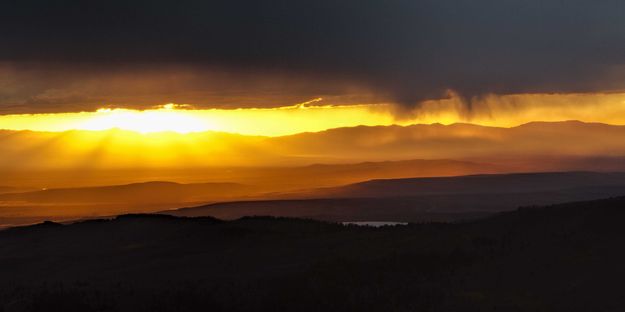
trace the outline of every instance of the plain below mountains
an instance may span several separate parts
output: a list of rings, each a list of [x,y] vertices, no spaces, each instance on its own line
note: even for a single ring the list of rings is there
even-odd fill
[[[533,173],[476,175],[453,177],[419,178],[375,180],[339,187],[318,189],[304,192],[275,195],[275,199],[218,203],[163,212],[174,216],[210,216],[225,219],[233,219],[253,215],[308,218],[331,221],[383,221],[406,222],[441,221],[462,220],[485,216],[491,213],[512,210],[520,206],[541,205],[625,195],[625,173],[573,172],[554,172],[550,173]]]
[[[490,213],[509,210],[521,206],[540,205],[625,195],[625,173],[577,172],[553,172],[547,173],[494,174],[427,178],[379,179],[336,187],[313,188],[299,191],[265,186],[234,183],[196,183],[184,184],[168,182],[151,182],[112,186],[51,189],[27,192],[0,194],[0,226],[27,224],[49,220],[59,221],[106,216],[129,213],[146,213],[162,211],[166,214],[182,216],[211,216],[223,219],[235,219],[245,216],[258,215],[307,218],[334,221],[385,221],[408,222],[463,220],[484,216]],[[415,172],[429,164],[438,165],[460,171],[478,169],[480,165],[450,161],[406,161],[402,162],[370,163],[351,165],[316,165],[303,169],[303,173],[293,169],[291,179],[305,179],[305,173],[312,173],[309,168],[318,168],[320,179],[327,182],[332,177],[360,176],[367,173],[372,176],[399,174],[395,170],[405,165],[408,172],[411,167]],[[311,185],[324,184],[312,176],[307,179]]]
[[[31,178],[24,181],[24,175],[8,173],[2,177],[8,182],[19,183],[39,183],[71,179],[65,182],[71,185],[111,182],[116,182],[147,175],[151,178],[160,178],[166,176],[184,180],[214,181],[198,183],[148,182],[113,185],[81,187],[67,187],[39,189],[35,191],[21,188],[9,187],[0,189],[0,227],[9,225],[26,224],[48,220],[63,220],[128,213],[151,212],[211,202],[266,198],[272,193],[339,185],[362,181],[374,178],[391,178],[442,175],[458,175],[474,173],[498,172],[506,169],[490,164],[450,160],[408,160],[404,161],[369,162],[352,164],[318,164],[300,167],[245,168],[203,168],[179,171],[162,171],[156,170],[148,172],[137,170],[91,172],[30,172]]]

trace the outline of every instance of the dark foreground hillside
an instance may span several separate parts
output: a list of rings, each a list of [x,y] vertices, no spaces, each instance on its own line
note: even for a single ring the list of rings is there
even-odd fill
[[[622,311],[625,305],[621,287],[625,277],[625,226],[625,197],[604,200],[566,204],[540,208],[526,208],[466,224],[425,224],[378,228],[367,228],[293,219],[249,218],[226,222],[208,218],[189,219],[158,215],[129,215],[106,221],[89,221],[68,225],[49,223],[0,232],[0,311],[381,311]]]

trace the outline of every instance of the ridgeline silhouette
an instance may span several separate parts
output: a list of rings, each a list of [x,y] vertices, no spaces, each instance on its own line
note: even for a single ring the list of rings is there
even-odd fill
[[[0,306],[6,311],[180,311],[201,310],[228,311],[592,311],[618,311],[625,303],[619,286],[625,277],[623,268],[625,232],[622,221],[625,216],[625,197],[609,199],[520,209],[473,222],[454,224],[435,223],[376,228],[351,226],[307,220],[264,217],[250,217],[232,221],[222,221],[212,218],[182,218],[160,215],[124,215],[111,220],[95,220],[66,225],[49,223],[0,231]]]

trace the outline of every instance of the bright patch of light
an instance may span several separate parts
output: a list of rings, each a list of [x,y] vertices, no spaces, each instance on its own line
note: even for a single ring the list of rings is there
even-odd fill
[[[206,121],[193,116],[184,110],[175,110],[176,106],[173,104],[167,104],[159,109],[142,111],[122,109],[99,109],[93,116],[77,126],[77,129],[84,130],[105,130],[114,128],[139,132],[141,133],[162,132],[171,131],[181,133],[198,132],[205,131],[210,129]]]
[[[465,109],[461,101],[455,98],[423,102],[412,114],[402,111],[394,115],[395,107],[385,103],[350,105],[319,105],[322,99],[318,98],[294,105],[272,108],[252,108],[222,109],[214,108],[194,109],[191,105],[167,104],[146,110],[104,108],[93,112],[0,115],[0,130],[26,130],[50,132],[62,132],[72,130],[106,130],[116,128],[140,133],[167,132],[187,133],[211,131],[260,136],[282,136],[305,132],[313,132],[342,127],[399,125],[467,122],[484,126],[511,127],[534,121],[552,121],[575,120],[621,125],[625,125],[625,93],[596,94],[524,94],[486,97],[469,111]]]

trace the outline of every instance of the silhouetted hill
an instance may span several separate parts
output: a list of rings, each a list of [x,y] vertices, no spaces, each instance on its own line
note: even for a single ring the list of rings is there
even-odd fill
[[[325,223],[305,220],[258,217],[226,222],[208,218],[181,218],[153,215],[122,216],[112,220],[94,220],[68,225],[49,224],[0,231],[0,306],[6,311],[169,311],[173,310],[264,311],[619,311],[625,304],[619,286],[625,275],[622,264],[625,259],[621,246],[625,243],[625,227],[620,225],[625,216],[625,197],[521,209],[474,222],[457,224],[414,224],[406,226],[372,228]]]
[[[78,170],[64,170],[6,171],[0,170],[0,181],[4,181],[8,185],[13,184],[39,186],[39,189],[76,188],[109,185],[136,184],[146,181],[175,181],[181,183],[234,183],[252,185],[268,191],[280,191],[319,187],[335,186],[364,181],[372,179],[443,176],[453,176],[471,174],[508,172],[516,168],[482,162],[452,160],[454,159],[413,159],[409,160],[350,163],[322,163],[303,166],[241,167],[202,167],[186,169],[157,168],[151,169],[134,169],[100,170],[92,168],[82,168]]]
[[[300,167],[238,168],[200,168],[189,170],[134,170],[128,169],[117,171],[77,171],[29,172],[25,174],[0,172],[0,180],[17,184],[50,185],[74,185],[91,184],[106,185],[106,183],[138,179],[140,177],[157,178],[168,177],[176,180],[191,181],[209,181],[209,183],[191,183],[185,184],[166,182],[151,182],[104,186],[48,188],[44,190],[39,189],[35,191],[11,188],[6,192],[19,194],[3,194],[0,188],[0,228],[12,225],[29,224],[46,220],[65,220],[130,213],[151,212],[174,208],[204,204],[208,202],[266,198],[269,193],[341,185],[376,178],[416,177],[423,176],[497,172],[505,169],[494,165],[464,161],[446,160],[407,160],[405,161],[369,162],[353,164],[318,164]]]
[[[341,187],[322,189],[311,192],[310,195],[317,197],[388,197],[451,194],[481,194],[504,193],[523,193],[585,188],[618,187],[625,187],[625,173],[583,172],[545,172],[543,173],[525,173],[503,174],[475,175],[452,177],[415,178],[399,179],[373,180],[349,185]]]
[[[214,200],[235,197],[253,193],[254,189],[249,186],[233,183],[208,183],[182,184],[171,182],[154,181],[122,185],[74,188],[50,189],[31,192],[0,194],[0,201],[19,201],[33,203],[61,204],[66,203],[147,203],[180,202],[191,202],[205,200]]]
[[[227,202],[167,211],[162,213],[180,216],[212,216],[224,219],[234,219],[250,215],[268,215],[272,216],[310,218],[331,221],[385,221],[408,222],[466,220],[500,211],[512,210],[520,206],[553,204],[572,201],[586,200],[625,195],[625,173],[563,172],[533,173],[424,178],[376,180],[353,184],[341,187],[320,189],[277,196],[286,199]]]
[[[232,200],[257,194],[258,190],[251,186],[234,183],[206,183],[184,184],[169,182],[147,182],[124,185],[72,188],[50,189],[17,193],[0,194],[0,228],[15,225],[31,224],[45,220],[63,221],[106,216],[128,213],[152,212],[189,205],[198,205],[206,202]]]

